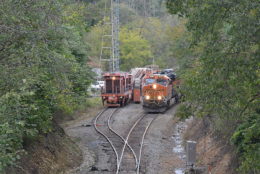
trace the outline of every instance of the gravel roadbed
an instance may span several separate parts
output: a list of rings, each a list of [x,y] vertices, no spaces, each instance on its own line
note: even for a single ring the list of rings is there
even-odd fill
[[[173,150],[175,143],[173,138],[176,123],[174,116],[177,106],[174,106],[163,114],[159,114],[152,124],[146,135],[143,148],[143,156],[141,162],[141,173],[152,174],[170,174],[174,173],[175,169],[183,165],[183,161]],[[82,149],[84,156],[84,160],[80,167],[68,172],[72,174],[105,174],[116,173],[110,170],[116,167],[113,166],[115,162],[111,157],[112,151],[105,139],[96,132],[93,126],[93,117],[84,119],[84,112],[83,117],[78,121],[74,121],[65,127],[65,131]],[[125,136],[131,126],[143,111],[141,104],[130,104],[119,109],[112,118],[112,127],[123,136]],[[119,173],[125,173],[124,171]]]

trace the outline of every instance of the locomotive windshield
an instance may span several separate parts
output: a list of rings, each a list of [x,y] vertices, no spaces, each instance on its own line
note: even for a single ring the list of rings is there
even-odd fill
[[[145,81],[145,85],[154,84],[152,83],[157,83],[161,85],[166,86],[167,84],[167,80],[163,79],[146,79]]]
[[[167,84],[167,80],[163,79],[157,79],[157,81],[156,82],[161,85],[166,86]]]
[[[146,79],[145,81],[145,85],[149,85],[150,84],[155,83],[155,79]]]

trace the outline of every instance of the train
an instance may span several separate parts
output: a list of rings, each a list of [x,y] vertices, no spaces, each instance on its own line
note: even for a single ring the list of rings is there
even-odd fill
[[[105,83],[104,88],[101,89],[101,96],[103,105],[105,105],[111,107],[125,106],[132,98],[132,75],[128,73],[124,72],[116,72],[112,73],[105,73],[103,76],[104,81]]]
[[[176,75],[172,69],[167,69],[161,70],[155,69],[148,67],[143,68],[135,68],[130,71],[130,73],[122,72],[104,73],[103,77],[105,84],[101,91],[101,96],[103,105],[110,107],[122,107],[131,101],[137,103],[141,103],[143,107],[146,112],[163,112],[179,100],[179,95],[176,90],[179,85],[179,80],[177,80]]]
[[[143,82],[142,94],[143,94],[142,104],[145,111],[150,112],[162,112],[166,111],[169,107],[178,102],[179,98],[179,96],[176,90],[177,85],[176,80],[176,76],[173,72],[166,70],[168,71],[163,71],[152,74],[149,74],[144,77]]]

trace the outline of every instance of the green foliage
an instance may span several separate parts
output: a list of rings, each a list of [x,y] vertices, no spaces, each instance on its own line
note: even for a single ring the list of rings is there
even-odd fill
[[[145,17],[163,17],[167,15],[164,0],[151,0],[147,1],[135,0],[125,0],[121,2],[129,5],[135,12],[137,14],[140,16]]]
[[[140,2],[136,0],[135,5],[129,5],[134,1],[125,1],[120,4],[120,30],[121,35],[120,42],[120,49],[122,61],[121,60],[123,70],[127,70],[133,66],[141,66],[151,64],[154,57],[155,64],[156,64],[163,68],[168,68],[177,67],[177,58],[185,56],[190,56],[191,52],[188,48],[189,46],[188,41],[190,37],[188,35],[185,29],[183,22],[179,22],[178,18],[174,16],[170,16],[166,13],[164,3],[156,0],[148,2],[146,8],[148,14],[144,15],[144,11],[143,2],[139,7]],[[89,58],[94,66],[98,67],[101,47],[101,39],[102,33],[110,34],[111,29],[108,25],[104,25],[104,23],[109,21],[109,17],[105,17],[103,20],[97,23],[90,28],[90,32],[85,36],[85,40],[89,43]],[[146,44],[149,45],[151,54],[143,60],[139,60],[143,57],[131,55],[129,53],[133,54],[135,50],[139,46],[129,46],[131,39],[126,37],[128,33],[133,36],[134,32],[136,37],[140,37],[136,40],[145,40]],[[94,8],[88,13],[96,13],[97,9],[95,8],[101,8],[99,3],[91,4]],[[111,40],[107,36],[104,40],[104,46],[111,47]],[[103,58],[110,59],[110,53],[108,49],[103,52]],[[130,55],[132,58],[128,60],[125,58]],[[156,9],[150,9],[149,5],[154,8]],[[127,38],[129,41],[125,42]],[[126,66],[127,63],[131,64]]]
[[[248,171],[252,171],[252,173],[258,173],[260,170],[260,163],[259,165],[260,157],[260,142],[259,144],[260,138],[260,118],[258,115],[254,115],[250,117],[249,117],[247,121],[246,122],[241,124],[234,133],[231,140],[237,148],[238,153],[241,155],[242,162],[240,168],[240,170],[244,172],[245,173]],[[254,168],[250,167],[254,166]]]
[[[127,71],[131,69],[133,67],[142,67],[145,65],[150,64],[152,55],[150,48],[149,42],[141,37],[138,32],[138,31],[133,30],[129,30],[125,28],[122,28],[120,34],[120,38],[121,48],[120,46],[121,59],[120,68],[123,70]]]
[[[177,41],[177,37],[171,37],[173,36],[176,29],[179,25],[178,19],[173,18],[175,17],[170,17],[167,19],[155,17],[145,18],[140,17],[133,21],[134,22],[128,24],[127,27],[130,30],[136,30],[138,31],[140,36],[148,41],[151,48],[152,55],[156,64],[163,68],[169,68],[176,67],[177,63],[176,59],[179,54],[180,53],[175,52],[174,48],[178,45],[181,45],[175,41]],[[177,25],[173,27],[172,26],[172,25]],[[152,63],[150,60],[150,64]],[[183,31],[180,32],[184,32],[184,29]]]
[[[15,160],[18,159],[22,152],[23,152],[22,147],[23,138],[26,137],[30,138],[31,137],[37,136],[39,132],[44,133],[51,131],[51,113],[48,101],[38,97],[36,93],[32,91],[20,91],[18,92],[11,92],[7,93],[0,98],[0,102],[1,106],[0,109],[0,117],[1,121],[0,128],[1,126],[0,133],[0,152],[1,156],[0,161],[0,172],[5,167],[10,164],[14,164]]]
[[[109,15],[109,10],[110,1],[106,0],[83,0],[85,1],[89,1],[89,3],[86,8],[85,13],[85,18],[87,26],[91,27],[96,25],[103,19],[104,15]],[[107,10],[105,10],[105,8],[107,5]]]
[[[91,80],[90,68],[86,64],[88,56],[86,50],[88,49],[83,39],[86,32],[86,24],[84,20],[86,5],[67,0],[57,1],[26,1],[4,0],[0,6],[0,28],[1,32],[0,39],[0,172],[2,172],[6,166],[13,165],[23,152],[23,140],[26,138],[33,138],[41,134],[49,133],[52,129],[52,116],[55,111],[60,110],[67,112],[72,112],[86,102],[87,92],[87,88]]]
[[[192,109],[190,105],[186,104],[180,104],[180,105],[175,115],[180,118],[183,119],[189,118],[189,117],[193,115]]]
[[[184,1],[180,0],[167,0],[168,9],[171,13],[186,17],[188,20],[186,25],[192,36],[191,40],[195,53],[191,66],[186,67],[182,75],[183,83],[182,89],[188,102],[192,104],[194,109],[199,114],[206,115],[211,114],[215,121],[215,129],[229,139],[235,131],[243,122],[247,122],[253,114],[259,118],[259,99],[260,95],[259,90],[259,67],[260,63],[259,54],[259,30],[257,26],[259,22],[260,13],[259,11],[260,5],[257,0],[249,1],[243,0],[239,1],[229,0],[224,1],[206,0],[197,1],[191,0]],[[243,173],[258,173],[259,171],[254,163],[247,163],[246,159],[254,159],[255,154],[250,150],[241,153],[242,159],[241,164]],[[259,129],[255,129],[255,134],[259,134]],[[255,162],[260,163],[259,159]],[[257,145],[260,143],[258,139]],[[253,149],[249,145],[249,149]]]
[[[101,22],[96,25],[92,27],[91,28],[88,34],[84,36],[84,40],[88,43],[89,43],[89,52],[88,56],[91,62],[92,62],[97,65],[99,64],[100,55],[101,47],[102,32],[105,30],[108,30],[108,28],[105,28],[102,24]]]

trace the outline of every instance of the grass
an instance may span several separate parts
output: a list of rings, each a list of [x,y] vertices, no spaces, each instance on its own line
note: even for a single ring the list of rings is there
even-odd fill
[[[88,108],[89,107],[96,107],[100,108],[103,107],[102,104],[101,98],[99,97],[91,97],[93,98],[88,98],[86,103],[87,103],[86,107]]]

